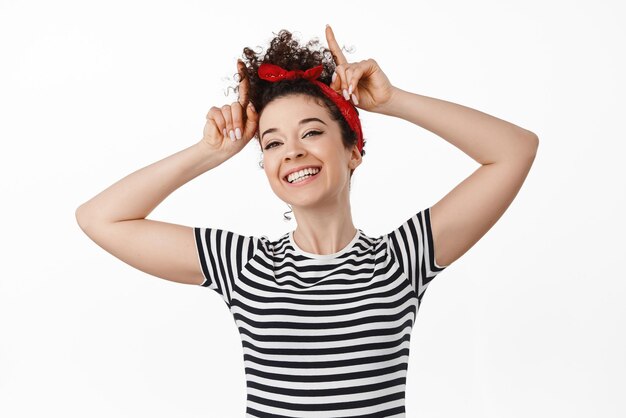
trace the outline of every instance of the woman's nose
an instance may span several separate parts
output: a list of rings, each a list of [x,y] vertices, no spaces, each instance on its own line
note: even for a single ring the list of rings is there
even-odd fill
[[[306,151],[302,145],[299,141],[295,140],[296,141],[286,141],[284,159],[291,159],[305,155]]]

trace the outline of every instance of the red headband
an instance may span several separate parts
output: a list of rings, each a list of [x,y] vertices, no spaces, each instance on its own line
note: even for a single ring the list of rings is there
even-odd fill
[[[317,80],[323,70],[323,66],[319,65],[305,71],[299,70],[292,70],[288,71],[277,65],[266,63],[262,63],[257,71],[260,78],[271,82],[277,82],[283,80],[292,80],[298,78],[304,78],[319,86],[323,93],[334,102],[349,125],[352,130],[357,134],[358,146],[360,152],[363,148],[363,138],[361,124],[356,110],[354,106],[342,96],[336,92],[327,85]]]

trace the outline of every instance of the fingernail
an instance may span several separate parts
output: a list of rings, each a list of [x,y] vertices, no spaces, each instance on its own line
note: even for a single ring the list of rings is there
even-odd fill
[[[231,140],[234,141],[236,138],[233,130],[230,130],[229,132]]]
[[[346,100],[350,100],[350,98],[346,89],[343,89],[343,95]]]
[[[332,78],[332,82],[333,82],[335,81],[337,76],[336,72],[333,72]]]
[[[235,133],[237,139],[241,139],[242,137],[242,133],[240,128],[236,128]]]
[[[350,84],[348,93],[351,95],[353,90],[353,86],[351,85]]]
[[[353,94],[351,96],[354,103],[358,105],[358,101],[357,97]]]

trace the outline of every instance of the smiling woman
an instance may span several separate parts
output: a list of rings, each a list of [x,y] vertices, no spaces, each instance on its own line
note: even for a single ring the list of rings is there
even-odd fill
[[[353,172],[363,159],[355,143],[349,148],[343,138],[340,124],[332,118],[326,105],[319,102],[317,98],[299,93],[277,98],[267,104],[260,116],[259,127],[262,134],[261,141],[265,174],[274,193],[283,201],[291,205],[299,225],[306,225],[306,219],[320,213],[329,213],[350,228],[344,239],[348,240],[354,233],[351,220],[349,199],[350,181]],[[310,167],[320,170],[306,180],[294,181],[294,173],[301,173],[302,176],[314,174],[304,170]],[[297,237],[302,231],[296,231]],[[314,226],[320,232],[319,226]]]
[[[243,50],[248,63],[238,60],[239,101],[209,110],[202,140],[190,147],[127,176],[81,206],[75,214],[82,229],[104,249],[138,269],[163,279],[210,288],[220,295],[234,317],[242,342],[247,385],[247,417],[320,417],[404,417],[406,381],[411,335],[422,299],[431,281],[471,246],[493,225],[520,187],[534,157],[537,142],[531,132],[467,107],[409,93],[393,86],[374,59],[348,64],[328,26],[325,33],[331,49],[311,49],[316,40],[301,48],[288,31],[279,31],[262,59],[249,48]],[[417,211],[385,235],[371,237],[353,225],[350,198],[350,180],[365,153],[357,105],[360,109],[403,118],[432,130],[469,153],[486,159],[483,166],[434,206]],[[179,187],[237,154],[253,138],[257,138],[262,154],[264,172],[274,193],[293,208],[298,226],[275,240],[211,227],[191,227],[144,219],[161,201]]]

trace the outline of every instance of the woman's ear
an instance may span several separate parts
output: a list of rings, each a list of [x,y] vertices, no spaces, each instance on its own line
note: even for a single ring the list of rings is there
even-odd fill
[[[357,145],[354,145],[352,149],[351,156],[350,164],[350,168],[354,170],[355,169],[362,163],[362,156],[359,150]]]

